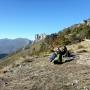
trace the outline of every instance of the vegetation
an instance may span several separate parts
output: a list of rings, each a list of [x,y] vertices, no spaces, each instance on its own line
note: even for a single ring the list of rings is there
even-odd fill
[[[46,40],[42,40],[35,42],[30,46],[28,44],[28,46],[24,48],[26,52],[29,52],[26,54],[33,55],[41,55],[43,53],[47,53],[48,52],[55,47],[63,47],[61,46],[72,44],[83,41],[85,38],[90,39],[90,25],[85,24],[87,23],[84,23],[80,24],[76,24],[70,27],[64,29],[64,30],[57,32],[59,33],[54,33],[50,35],[47,35],[45,39]]]
[[[4,66],[10,65],[8,64],[15,62],[13,61],[23,60],[21,59],[26,59],[26,57],[34,55],[40,56],[38,55],[42,56],[40,55],[45,55],[49,54],[49,51],[55,47],[59,47],[65,45],[67,45],[75,43],[80,42],[85,39],[85,38],[90,39],[90,25],[88,25],[85,23],[82,24],[76,24],[70,27],[64,29],[64,30],[57,32],[59,33],[54,33],[50,35],[46,35],[48,36],[43,40],[42,40],[35,42],[31,45],[29,45],[25,47],[22,49],[20,49],[6,57],[6,58],[3,59],[5,60],[1,60],[4,62],[0,62],[0,68],[2,68]],[[79,46],[78,48],[81,49],[79,48],[83,48],[83,46]]]
[[[80,24],[76,24],[70,27],[66,28],[63,30],[59,32],[54,34],[48,35],[47,36],[45,39],[45,42],[52,48],[53,47],[66,45],[75,43],[83,41],[85,38],[88,39],[90,39],[90,25],[85,24],[87,23],[84,23]]]

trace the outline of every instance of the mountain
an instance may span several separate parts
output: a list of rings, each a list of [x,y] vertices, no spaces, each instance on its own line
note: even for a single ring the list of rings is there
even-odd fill
[[[30,44],[25,47],[26,48],[21,49],[14,53],[7,56],[7,57],[0,61],[0,90],[90,90],[90,48],[90,27],[89,22],[85,21],[85,23],[74,25],[65,29],[64,30],[54,34],[49,35],[43,40],[36,42],[32,42],[34,43],[30,45]],[[55,65],[51,62],[49,62],[49,55],[52,54],[48,51],[52,48],[51,47],[55,48],[53,47],[57,46],[64,46],[62,45],[67,45],[67,49],[74,54],[73,60],[72,60],[68,57],[63,57],[63,64],[61,65]],[[21,40],[19,40],[15,39],[14,42],[18,40],[18,44],[14,44],[17,45],[21,44]],[[2,46],[5,44],[9,45],[6,42],[2,44]],[[10,43],[12,40],[9,42]],[[61,48],[63,47],[59,47]]]
[[[24,47],[27,46],[27,45],[32,43],[32,41],[28,39],[22,38],[17,38],[15,39],[0,39],[0,54],[8,54],[14,52],[19,49]]]
[[[16,53],[12,56],[5,60],[4,60],[0,63],[0,90],[90,90],[90,41],[84,41],[81,43],[75,44],[68,47],[68,49],[74,49],[75,53],[78,49],[79,51],[79,53],[75,54],[74,59],[75,60],[68,60],[68,61],[63,58],[63,64],[54,65],[51,61],[50,63],[48,59],[50,57],[46,56],[41,56],[43,57],[35,56],[30,56],[28,51],[21,53],[23,54],[20,54],[21,52]],[[81,54],[81,50],[83,51]],[[4,68],[1,69],[1,67],[2,67]],[[75,49],[76,47],[76,51]],[[84,51],[85,50],[87,51]]]

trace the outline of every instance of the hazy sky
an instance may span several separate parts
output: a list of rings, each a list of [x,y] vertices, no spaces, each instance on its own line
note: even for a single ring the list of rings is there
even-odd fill
[[[0,38],[17,38],[21,37],[25,38],[34,39],[34,35],[38,33],[44,33],[48,34],[52,33],[57,32],[62,29],[73,24],[79,23],[80,22],[84,19],[90,18],[90,0],[0,0]]]

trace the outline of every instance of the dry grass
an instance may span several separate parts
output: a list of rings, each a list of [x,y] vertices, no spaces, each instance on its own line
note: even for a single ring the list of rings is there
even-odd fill
[[[6,70],[7,69],[7,73],[6,71],[3,72],[6,72],[2,77],[3,79],[0,78],[2,84],[1,85],[0,89],[3,90],[85,90],[83,89],[82,88],[86,87],[87,90],[89,90],[90,88],[90,86],[87,85],[90,85],[90,80],[89,75],[90,77],[90,71],[89,73],[90,68],[89,68],[86,66],[79,65],[74,61],[65,63],[61,65],[54,65],[54,64],[49,62],[48,59],[48,57],[43,57],[41,58],[34,58],[29,60],[29,59],[24,62],[20,64],[20,66],[15,67],[11,68],[11,70],[10,69],[10,67],[8,67],[5,69],[3,70]],[[6,85],[3,84],[6,83]],[[9,72],[8,70],[10,70]],[[89,89],[87,89],[88,87]]]
[[[42,57],[37,56],[35,57],[30,57],[29,54],[29,50],[24,51],[11,56],[0,64],[3,68],[4,67],[1,71],[0,69],[0,73],[3,73],[1,74],[0,74],[2,78],[4,78],[3,80],[1,79],[0,83],[2,83],[0,89],[3,90],[85,90],[82,88],[86,87],[87,90],[89,90],[90,89],[90,77],[89,79],[90,73],[90,67],[86,65],[89,63],[90,63],[90,59],[89,54],[87,48],[88,49],[90,47],[88,42],[82,42],[75,45],[68,46],[68,50],[69,49],[77,51],[78,49],[81,54],[80,59],[74,60],[70,62],[63,63],[62,65],[54,65],[54,64],[49,62],[47,56],[49,55],[48,51],[47,53],[41,53],[41,55]],[[88,54],[84,54],[83,52],[84,52],[88,53]],[[5,83],[7,84],[5,87]],[[85,63],[85,65],[82,64]],[[87,89],[88,87],[89,89]],[[78,61],[80,62],[77,62]]]
[[[90,41],[83,41],[81,42],[76,44],[70,45],[69,44],[68,49],[74,52],[81,51],[79,52],[83,52],[90,51]]]
[[[78,44],[77,49],[79,49],[86,48],[82,45],[79,45]]]

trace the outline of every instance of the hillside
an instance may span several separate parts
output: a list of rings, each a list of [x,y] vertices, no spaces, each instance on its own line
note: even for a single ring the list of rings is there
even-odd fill
[[[90,77],[89,79],[90,73],[90,26],[88,22],[86,21],[83,23],[74,25],[65,29],[61,32],[61,31],[57,33],[49,35],[43,40],[41,40],[37,42],[33,42],[33,44],[32,45],[28,45],[25,47],[11,54],[5,58],[0,61],[0,90],[90,90]],[[63,64],[59,65],[54,65],[53,63],[49,62],[50,50],[58,46],[58,47],[62,48],[63,45],[67,45],[68,50],[72,52],[75,55],[72,60],[72,58],[64,57],[63,60]]]
[[[7,53],[11,53],[12,54],[10,54],[5,58],[0,60],[4,63],[0,64],[0,68],[4,68],[2,67],[7,66],[11,63],[13,63],[13,61],[18,61],[19,59],[21,60],[25,58],[28,58],[30,56],[47,56],[50,52],[50,50],[55,48],[56,47],[62,47],[63,45],[72,46],[71,48],[70,46],[70,51],[75,51],[74,48],[77,49],[78,49],[78,47],[75,47],[77,46],[79,46],[75,44],[80,43],[86,39],[89,39],[90,37],[90,19],[86,20],[85,19],[83,23],[76,24],[64,29],[64,30],[54,34],[48,35],[47,35],[45,39],[35,42],[34,41],[32,45],[30,45],[31,41],[26,39],[18,38],[14,40],[6,39],[1,39],[0,42],[0,47],[1,47],[0,49],[1,57],[7,55]],[[79,48],[80,48],[84,47],[82,46],[84,45],[80,45]],[[89,46],[86,45],[86,42],[85,44],[88,48]],[[10,52],[14,52],[14,53],[13,53]],[[76,45],[74,46],[72,45]],[[15,52],[13,51],[17,51]],[[23,47],[25,48],[22,48]],[[19,49],[20,48],[22,49]]]
[[[82,43],[77,43],[77,45],[73,44],[75,45],[68,46],[68,49],[72,49],[70,48],[74,47],[76,48],[73,48],[75,52],[74,52],[76,56],[75,56],[74,60],[67,62],[66,63],[64,58],[63,60],[63,64],[61,65],[54,65],[53,63],[49,62],[48,58],[49,58],[48,56],[44,56],[40,57],[32,56],[20,57],[20,58],[9,65],[0,70],[0,90],[89,90],[90,88],[90,77],[89,79],[90,73],[90,55],[89,57],[90,51],[90,40],[86,41],[80,42]],[[87,46],[85,45],[86,43],[87,45]],[[83,51],[85,50],[86,52]],[[81,52],[82,51],[84,52]]]
[[[80,42],[84,40],[86,37],[86,39],[90,39],[90,19],[86,19],[88,20],[84,20],[83,23],[76,24],[66,28],[61,31],[57,32],[59,33],[54,33],[50,35],[47,35],[46,40],[45,38],[45,42],[49,45],[50,45],[51,48],[59,46],[68,45]]]

